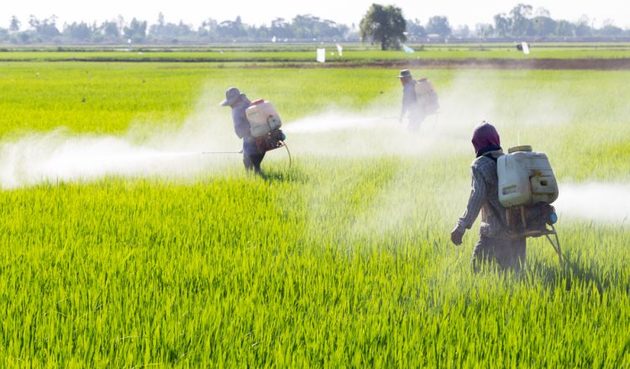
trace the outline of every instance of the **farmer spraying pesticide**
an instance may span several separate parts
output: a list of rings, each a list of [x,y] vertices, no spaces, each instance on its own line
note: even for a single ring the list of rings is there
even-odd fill
[[[425,78],[418,80],[414,80],[408,68],[400,71],[399,77],[403,88],[403,92],[402,107],[399,119],[401,123],[406,117],[409,130],[414,131],[418,131],[422,122],[425,120],[428,115],[437,113],[439,106],[437,95],[431,83]]]
[[[482,215],[480,230],[480,239],[474,249],[472,258],[474,271],[479,271],[481,264],[487,261],[496,261],[502,269],[512,269],[519,272],[526,261],[526,237],[548,236],[554,234],[553,224],[556,220],[555,211],[549,204],[557,198],[558,194],[557,186],[549,163],[544,154],[532,153],[530,148],[527,154],[522,152],[528,148],[512,148],[509,155],[504,155],[500,143],[500,137],[494,126],[485,122],[475,129],[472,140],[476,155],[472,165],[472,189],[466,210],[451,233],[451,240],[456,245],[460,245],[465,231],[471,228],[480,211]],[[559,244],[556,236],[556,244],[552,244],[560,256]],[[547,225],[553,226],[551,230],[547,229]]]
[[[242,93],[236,87],[231,87],[226,92],[226,96],[225,100],[221,102],[220,106],[230,106],[232,109],[232,115],[235,133],[238,137],[243,139],[243,159],[244,165],[247,170],[254,170],[255,173],[261,174],[261,163],[267,151],[284,146],[285,134],[280,130],[281,122],[278,114],[270,103],[261,99],[251,102],[246,95]]]

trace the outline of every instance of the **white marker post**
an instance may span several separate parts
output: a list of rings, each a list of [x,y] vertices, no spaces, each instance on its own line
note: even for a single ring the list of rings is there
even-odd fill
[[[317,51],[316,61],[321,63],[325,63],[326,61],[326,49],[324,48],[318,48]]]

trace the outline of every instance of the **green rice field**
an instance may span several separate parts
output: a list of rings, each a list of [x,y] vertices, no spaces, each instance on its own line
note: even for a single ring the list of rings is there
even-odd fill
[[[627,184],[630,180],[630,70],[411,69],[414,75],[430,77],[442,99],[440,116],[425,122],[418,135],[409,134],[390,117],[398,114],[401,94],[397,68],[276,68],[272,65],[249,68],[207,62],[179,64],[170,57],[264,60],[311,58],[306,51],[284,51],[280,54],[196,52],[149,53],[159,61],[140,63],[47,61],[73,58],[80,53],[0,52],[0,195],[0,367],[9,368],[251,368],[630,368],[630,220],[614,221],[561,215],[557,226],[566,262],[562,265],[544,239],[529,239],[527,268],[519,275],[488,270],[474,275],[469,264],[480,221],[465,235],[462,247],[452,246],[448,234],[465,207],[470,190],[470,162],[475,158],[469,138],[475,125],[486,118],[497,126],[505,147],[526,143],[549,155],[560,185],[589,182]],[[290,167],[285,152],[273,151],[263,163],[264,177],[245,174],[239,156],[198,156],[206,168],[184,177],[159,171],[149,175],[114,172],[87,180],[34,180],[7,186],[6,178],[23,178],[25,169],[38,163],[8,154],[17,143],[33,150],[52,144],[51,156],[69,147],[55,144],[59,128],[66,143],[79,137],[111,137],[149,146],[158,131],[161,143],[190,130],[197,146],[207,134],[209,152],[218,148],[240,150],[240,141],[233,135],[229,110],[218,106],[228,86],[238,86],[250,96],[270,98],[282,115],[293,158]],[[548,58],[628,57],[630,50],[548,50]],[[423,51],[431,57],[518,57],[506,48],[494,51]],[[388,59],[390,54],[351,50],[347,58]],[[92,52],[89,57],[141,57],[136,53]],[[9,172],[9,160],[20,164]]]

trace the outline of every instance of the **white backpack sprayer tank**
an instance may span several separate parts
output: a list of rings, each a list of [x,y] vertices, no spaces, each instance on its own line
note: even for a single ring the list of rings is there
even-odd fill
[[[256,138],[262,137],[275,130],[280,128],[282,123],[279,115],[273,105],[268,101],[261,99],[259,99],[252,102],[251,106],[246,109],[246,117],[250,123],[252,136]]]
[[[562,260],[558,237],[553,225],[557,220],[555,210],[551,205],[558,197],[559,192],[557,182],[547,156],[543,153],[533,152],[531,146],[526,145],[510,148],[507,155],[500,156],[497,160],[497,166],[499,201],[506,209],[507,226],[516,233],[528,237],[546,236]],[[549,236],[555,235],[555,244]],[[552,229],[547,228],[548,224]]]
[[[416,81],[414,88],[416,95],[417,100],[422,111],[426,115],[436,114],[439,109],[438,97],[433,86],[430,81],[426,78],[422,78]]]
[[[508,155],[504,155],[498,158],[497,163],[499,194],[499,200],[503,206],[508,207],[526,205],[532,205],[541,202],[549,204],[553,203],[558,197],[558,188],[557,183],[547,156],[543,153],[532,152],[531,146],[519,146],[509,149]]]
[[[250,131],[252,136],[256,141],[256,145],[261,152],[265,152],[276,149],[284,146],[289,156],[290,164],[291,162],[291,154],[285,142],[286,137],[280,129],[282,123],[279,114],[271,103],[262,99],[258,99],[253,101],[251,105],[245,110],[246,117],[250,124]]]

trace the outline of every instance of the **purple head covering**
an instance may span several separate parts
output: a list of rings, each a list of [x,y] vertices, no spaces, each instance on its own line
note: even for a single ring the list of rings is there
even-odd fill
[[[500,144],[500,137],[497,131],[494,126],[484,121],[479,126],[475,128],[473,135],[472,141],[476,154],[478,157],[490,151],[497,150],[501,149]]]

